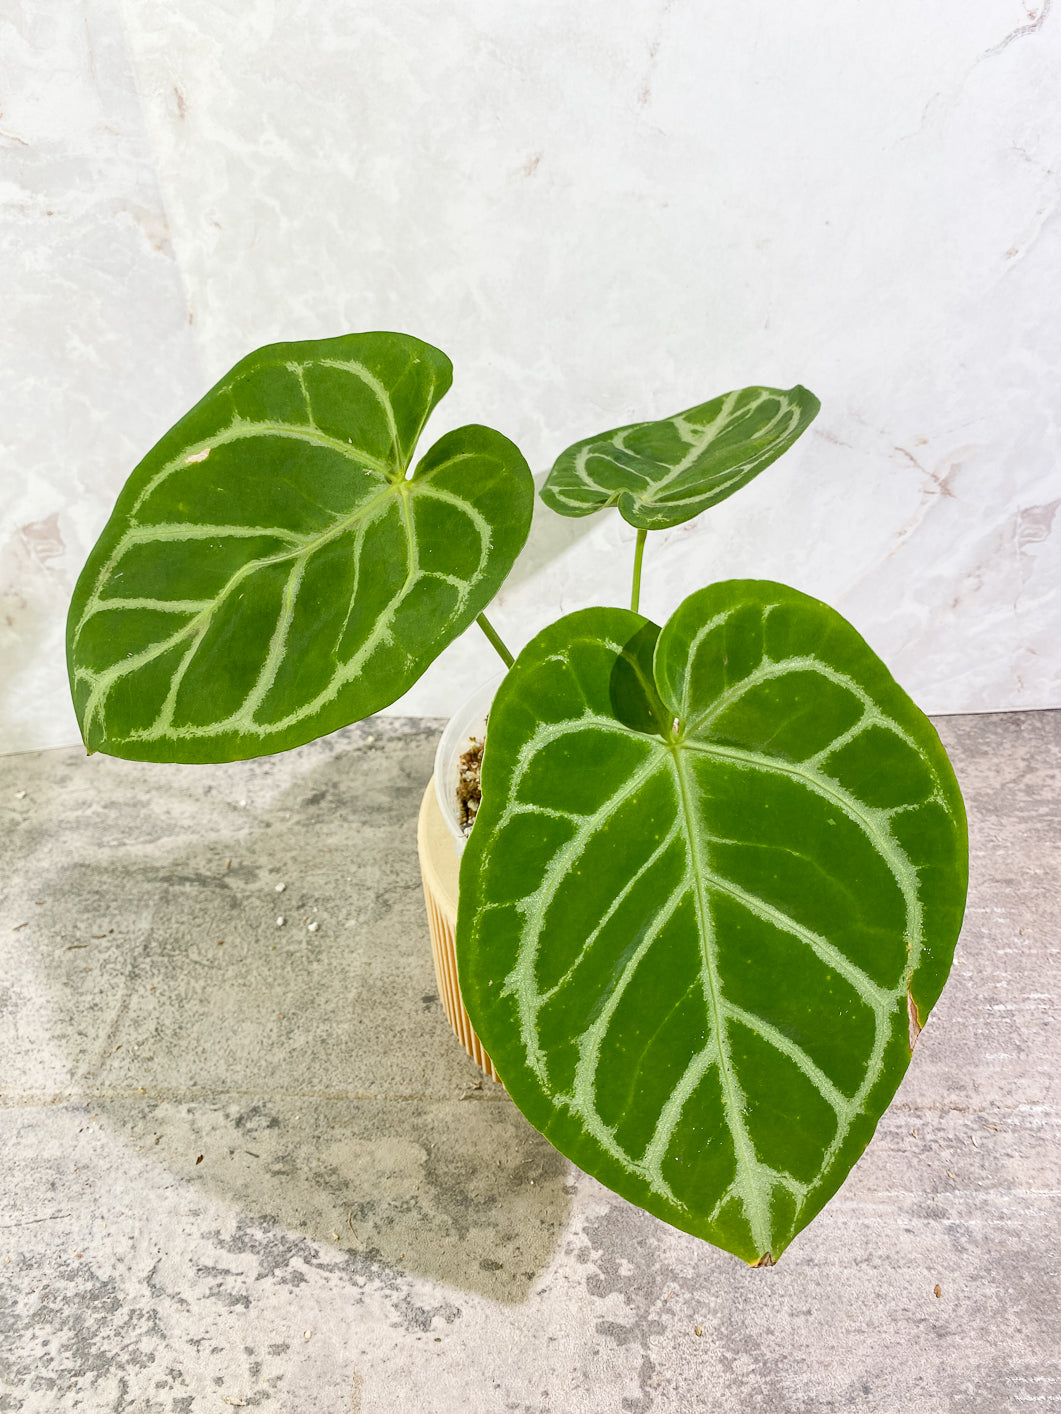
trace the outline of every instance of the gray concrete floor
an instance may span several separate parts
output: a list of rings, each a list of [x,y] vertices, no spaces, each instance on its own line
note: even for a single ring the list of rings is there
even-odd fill
[[[956,967],[894,1104],[840,1194],[772,1269],[754,1270],[634,1209],[561,1160],[456,1046],[437,1004],[415,852],[415,813],[430,770],[438,723],[376,720],[280,758],[203,769],[139,765],[62,750],[0,759],[0,1144],[0,1411],[213,1411],[235,1406],[339,1414],[400,1410],[577,1411],[998,1411],[1061,1406],[1059,1071],[1061,712],[944,719],[938,724],[967,796],[974,880]]]

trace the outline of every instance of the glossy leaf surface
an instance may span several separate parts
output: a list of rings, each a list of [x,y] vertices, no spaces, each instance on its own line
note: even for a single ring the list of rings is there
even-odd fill
[[[622,517],[635,528],[655,530],[680,524],[735,493],[785,452],[813,420],[821,406],[816,396],[798,385],[789,390],[754,387],[737,390],[667,418],[625,426],[576,443],[560,455],[549,474],[540,495],[551,509],[568,516],[582,516],[607,506],[617,506]]]
[[[849,623],[821,602],[769,581],[731,581],[694,593],[661,630],[631,611],[590,609],[559,621],[528,645],[503,683],[491,710],[483,772],[483,801],[461,867],[457,942],[462,993],[474,1026],[516,1104],[563,1153],[616,1191],[666,1220],[754,1263],[775,1259],[835,1191],[868,1141],[909,1062],[912,1040],[946,980],[965,902],[967,855],[965,808],[936,732]]]
[[[281,751],[365,717],[398,698],[493,598],[527,538],[533,502],[533,481],[520,451],[500,433],[477,425],[445,435],[407,476],[417,441],[428,415],[451,383],[451,363],[442,352],[407,335],[378,333],[268,346],[245,358],[164,437],[133,472],[77,584],[67,627],[71,689],[87,748],[146,760],[219,761]]]

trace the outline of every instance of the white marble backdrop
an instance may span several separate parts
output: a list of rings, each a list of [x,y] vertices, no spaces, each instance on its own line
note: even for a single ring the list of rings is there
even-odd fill
[[[814,0],[720,6],[685,0],[360,0],[0,0],[0,654],[0,751],[45,747],[78,739],[64,681],[63,620],[71,585],[125,475],[158,435],[237,358],[263,342],[385,327],[414,333],[443,347],[455,361],[455,387],[431,423],[430,437],[465,421],[486,421],[515,438],[538,473],[572,440],[612,425],[667,413],[744,383],[807,384],[822,398],[823,413],[799,446],[732,501],[648,543],[642,609],[659,620],[702,582],[738,574],[781,579],[835,603],[858,626],[924,708],[937,713],[1059,706],[1061,295],[1061,13],[1051,0],[895,0],[887,7]],[[591,602],[626,602],[633,533],[612,514],[585,523],[540,513],[527,556],[491,616],[515,648],[552,617]],[[395,711],[446,715],[465,682],[493,673],[492,652],[476,629],[447,651]]]

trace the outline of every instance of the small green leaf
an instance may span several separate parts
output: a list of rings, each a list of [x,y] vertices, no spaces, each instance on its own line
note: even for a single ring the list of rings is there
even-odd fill
[[[790,390],[752,387],[732,392],[664,419],[625,426],[576,443],[560,455],[549,474],[540,495],[551,509],[568,516],[582,516],[607,506],[617,506],[622,517],[635,528],[656,530],[680,524],[733,494],[786,451],[814,419],[821,405],[816,396],[798,385]]]
[[[164,437],[132,473],[76,585],[68,621],[68,664],[73,697],[87,749],[133,759],[209,762],[280,752],[360,719],[395,701],[492,600],[526,540],[534,501],[531,474],[518,449],[501,434],[481,426],[467,426],[444,436],[408,475],[420,431],[452,380],[450,360],[436,348],[406,335],[373,333],[264,347],[241,361]]]
[[[936,732],[853,628],[831,608],[780,584],[734,580],[688,597],[662,631],[631,611],[592,609],[563,618],[527,646],[504,681],[491,710],[481,806],[461,867],[457,943],[462,993],[475,1028],[517,1106],[563,1153],[614,1190],[659,1216],[754,1263],[774,1259],[833,1194],[867,1143],[909,1063],[915,1023],[923,1023],[946,978],[963,913],[967,873],[966,823],[960,792]]]

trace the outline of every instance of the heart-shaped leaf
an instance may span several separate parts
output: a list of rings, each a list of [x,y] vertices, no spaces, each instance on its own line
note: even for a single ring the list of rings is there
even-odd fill
[[[733,494],[784,453],[811,423],[820,408],[819,399],[798,385],[790,390],[754,387],[737,390],[665,419],[629,425],[580,441],[563,452],[548,475],[540,495],[551,509],[568,516],[582,516],[607,506],[617,506],[622,517],[637,529],[656,530],[680,524]]]
[[[407,335],[374,333],[264,347],[240,362],[164,437],[132,473],[77,583],[68,621],[68,662],[74,702],[87,748],[134,759],[208,762],[280,752],[364,717],[396,700],[493,598],[526,540],[533,506],[531,473],[518,449],[501,434],[481,426],[466,426],[443,437],[408,475],[417,440],[431,410],[451,384],[451,364],[442,352]]]
[[[561,1151],[608,1186],[657,1215],[754,1263],[773,1261],[835,1191],[870,1138],[909,1061],[913,1041],[947,975],[964,908],[968,851],[964,808],[950,765],[934,730],[853,628],[829,606],[769,581],[735,581],[710,586],[686,599],[662,631],[632,611],[592,609],[568,616],[528,645],[503,683],[492,707],[483,770],[483,801],[461,866],[457,942],[462,993],[474,1026],[516,1104]]]

